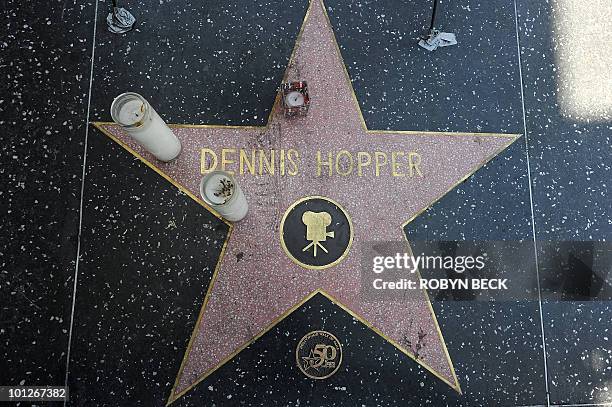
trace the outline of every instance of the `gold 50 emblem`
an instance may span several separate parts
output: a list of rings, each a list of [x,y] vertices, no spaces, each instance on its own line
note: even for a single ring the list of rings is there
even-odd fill
[[[296,352],[296,362],[301,371],[307,376],[314,379],[324,379],[329,377],[336,373],[340,366],[342,359],[342,349],[340,343],[336,337],[330,333],[325,331],[312,331],[304,336],[297,345]]]

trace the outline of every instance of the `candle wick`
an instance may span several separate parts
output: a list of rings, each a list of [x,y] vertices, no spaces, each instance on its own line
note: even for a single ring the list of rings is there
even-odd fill
[[[226,202],[231,196],[233,192],[234,185],[233,184],[230,180],[226,179],[221,179],[217,190],[218,191],[213,193],[216,197],[220,197],[221,198]]]

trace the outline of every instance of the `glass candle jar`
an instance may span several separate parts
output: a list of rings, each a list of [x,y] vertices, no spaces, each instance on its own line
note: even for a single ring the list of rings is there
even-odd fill
[[[178,156],[181,151],[181,143],[172,131],[145,99],[141,95],[131,92],[127,92],[116,97],[112,103],[111,108],[111,115],[114,121],[122,127],[124,131],[128,134],[158,159],[165,162],[170,161]]]
[[[248,211],[248,204],[244,194],[233,176],[227,172],[223,171],[212,171],[203,177],[200,184],[200,194],[203,200],[226,219],[232,221],[238,221],[244,218]]]

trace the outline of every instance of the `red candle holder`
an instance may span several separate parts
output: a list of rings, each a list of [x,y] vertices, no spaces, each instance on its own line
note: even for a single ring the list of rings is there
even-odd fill
[[[310,105],[310,100],[308,92],[308,87],[306,81],[298,81],[281,84],[281,96],[283,109],[285,117],[302,116],[306,116]]]

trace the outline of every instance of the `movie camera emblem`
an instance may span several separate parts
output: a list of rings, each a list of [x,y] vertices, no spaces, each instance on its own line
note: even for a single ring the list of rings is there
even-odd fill
[[[291,260],[303,267],[311,269],[322,269],[330,267],[342,261],[348,253],[353,239],[353,230],[351,221],[345,210],[336,202],[328,198],[320,196],[313,196],[300,199],[290,206],[285,213],[281,221],[280,230],[282,247]]]
[[[324,379],[330,377],[338,371],[342,361],[342,349],[340,343],[336,337],[330,333],[325,331],[317,330],[308,333],[300,340],[296,348],[296,362],[300,370],[307,376],[314,379]]]

